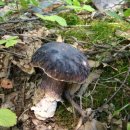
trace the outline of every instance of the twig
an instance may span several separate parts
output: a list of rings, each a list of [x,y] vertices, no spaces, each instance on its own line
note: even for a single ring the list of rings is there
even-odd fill
[[[127,54],[127,57],[130,57],[130,52],[128,50],[127,53],[121,52],[120,53],[121,55],[116,55],[118,56],[114,57],[113,56],[108,59],[101,61],[104,63],[110,63],[115,61],[119,59],[119,58],[122,59],[126,57]],[[119,54],[119,53],[118,53],[118,54]]]
[[[9,21],[0,23],[0,25],[12,23],[16,23],[25,22],[37,20],[40,18],[31,18],[29,19],[22,19],[24,20],[20,19],[22,20]]]
[[[106,104],[108,104],[115,96],[119,91],[125,84],[126,80],[127,80],[130,73],[130,67],[127,72],[126,76],[124,80],[120,86],[117,90],[105,103]]]
[[[99,80],[99,77],[96,81],[95,86],[94,84],[93,90],[87,95],[85,92],[85,96],[89,97],[91,94],[92,96],[92,94],[94,91],[96,87]]]
[[[104,79],[101,79],[101,81],[105,81],[110,80],[117,77],[118,76],[119,76],[126,73],[128,71],[124,71],[122,72],[117,74],[112,77]]]
[[[52,40],[45,38],[47,37],[34,36],[33,37],[25,34],[11,34],[14,36],[18,36],[31,38],[36,40],[36,38],[48,41],[49,42]]]
[[[105,49],[109,49],[113,46],[108,45],[110,46],[106,45],[100,45],[94,44],[94,47],[99,48]]]
[[[76,130],[77,130],[82,126],[83,122],[83,118],[81,116],[75,129]]]
[[[12,54],[20,58],[25,58],[27,56],[19,54],[11,51],[5,50],[7,49],[0,48],[0,52],[1,51]]]
[[[91,25],[69,25],[65,27],[67,28],[71,28],[84,27],[91,27]]]
[[[80,107],[72,98],[70,95],[69,91],[66,91],[65,94],[66,99],[67,99],[78,112],[83,118],[86,118],[86,112],[82,109]]]
[[[130,47],[130,44],[126,44],[128,45],[122,47],[118,52],[114,54],[114,57],[117,56],[119,52],[121,52]]]

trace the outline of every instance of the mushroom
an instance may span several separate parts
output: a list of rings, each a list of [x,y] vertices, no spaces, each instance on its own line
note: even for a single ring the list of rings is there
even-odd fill
[[[73,83],[82,84],[88,76],[90,68],[89,67],[87,59],[80,51],[70,45],[66,43],[53,42],[49,42],[41,47],[33,54],[32,59],[32,64],[34,67],[38,67],[42,69],[44,73],[44,75],[40,86],[41,88],[41,92],[42,90],[44,91],[44,95],[40,101],[34,106],[30,109],[35,111],[34,112],[34,113],[37,118],[41,120],[45,120],[50,117],[53,117],[55,113],[57,105],[57,102],[61,101],[61,97],[63,92],[69,92],[66,90],[68,89],[67,84]],[[81,109],[76,104],[75,102],[70,99],[71,98],[69,94],[67,93],[66,96],[69,100],[80,113],[82,115]]]

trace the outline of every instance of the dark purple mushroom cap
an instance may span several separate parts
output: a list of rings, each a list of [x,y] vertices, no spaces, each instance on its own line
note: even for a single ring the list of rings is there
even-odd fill
[[[38,67],[42,69],[48,76],[56,80],[68,82],[77,83],[82,83],[87,77],[90,69],[88,63],[87,59],[80,51],[68,44],[64,43],[55,42],[51,42],[46,44],[41,47],[33,54],[32,59],[32,63],[34,67]]]

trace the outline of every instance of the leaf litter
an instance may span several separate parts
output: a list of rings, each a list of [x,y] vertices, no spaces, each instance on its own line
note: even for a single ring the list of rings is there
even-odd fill
[[[55,117],[45,122],[40,121],[36,119],[32,112],[30,111],[30,107],[34,104],[39,101],[39,97],[44,95],[43,94],[39,95],[41,90],[37,89],[41,78],[41,74],[34,74],[34,68],[30,65],[31,57],[35,51],[49,40],[53,40],[64,41],[63,39],[68,40],[61,35],[56,33],[55,28],[54,30],[50,30],[42,26],[35,27],[30,29],[25,27],[22,28],[19,24],[16,25],[12,24],[4,25],[5,30],[9,30],[13,32],[12,34],[19,37],[19,41],[15,46],[7,49],[4,45],[0,45],[0,88],[1,86],[0,95],[1,100],[2,98],[1,108],[9,108],[15,111],[18,117],[18,121],[21,122],[22,120],[22,126],[24,130],[68,130],[68,128],[64,126],[60,125],[60,123],[56,121]],[[130,46],[125,43],[125,47],[121,45],[115,47],[113,43],[112,49],[111,45],[105,46],[105,48],[103,44],[93,45],[88,49],[84,48],[84,43],[81,48],[81,43],[77,39],[75,48],[76,47],[83,51],[88,57],[91,69],[92,70],[87,80],[83,85],[78,85],[74,84],[72,85],[76,85],[75,89],[69,90],[74,97],[74,99],[78,97],[84,98],[85,97],[91,98],[91,105],[94,99],[95,101],[94,96],[98,90],[97,89],[102,82],[102,76],[106,69],[110,67],[114,71],[118,72],[119,71],[115,65],[110,63],[119,59],[124,56],[124,51],[127,51],[130,47]],[[105,130],[110,127],[113,130],[119,130],[123,128],[123,124],[121,115],[114,117],[113,116],[114,111],[116,111],[114,104],[110,103],[105,104],[105,98],[101,105],[100,103],[98,107],[91,110],[93,112],[93,116],[88,117],[87,123],[82,124],[78,130]],[[120,31],[116,30],[116,35],[124,38],[129,41],[129,30],[125,32]],[[83,101],[75,100],[82,106],[80,107],[86,108],[86,106],[84,107]],[[13,27],[17,30],[17,28],[22,30],[22,33],[16,33]],[[107,119],[101,120],[105,118],[100,116],[105,112]],[[130,90],[129,89],[127,81],[123,86],[126,86],[126,90]],[[2,36],[9,36],[4,32],[2,31]],[[46,11],[51,11],[53,10],[48,8]],[[15,126],[14,129],[21,129]],[[108,49],[108,52],[104,52]],[[71,109],[74,114],[73,109]],[[75,122],[78,123],[78,121]]]

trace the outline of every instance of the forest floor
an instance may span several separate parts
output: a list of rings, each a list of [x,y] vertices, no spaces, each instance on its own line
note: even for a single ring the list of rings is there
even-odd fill
[[[33,104],[34,93],[42,79],[42,71],[39,69],[34,69],[31,65],[31,57],[38,48],[50,41],[59,41],[68,43],[82,51],[88,59],[91,69],[89,76],[86,81],[74,95],[74,99],[84,110],[93,112],[88,121],[78,129],[81,130],[107,130],[105,129],[114,130],[127,130],[130,119],[130,36],[130,23],[126,20],[121,20],[105,15],[100,15],[97,17],[92,17],[92,13],[86,12],[77,13],[73,11],[59,13],[67,22],[68,26],[64,27],[59,26],[57,23],[48,21],[43,21],[35,17],[32,12],[25,16],[25,12],[16,12],[12,14],[9,14],[6,22],[1,20],[0,25],[0,39],[6,39],[10,36],[16,36],[17,44],[8,48],[5,44],[0,44],[0,100],[1,98],[0,104],[1,108],[8,108],[16,113],[18,122],[14,127],[8,128],[0,127],[0,130],[72,130],[80,124],[80,117],[71,106],[66,99],[63,98],[64,103],[59,103],[54,117],[45,121],[38,120],[30,109]],[[0,10],[5,9],[4,5]]]

